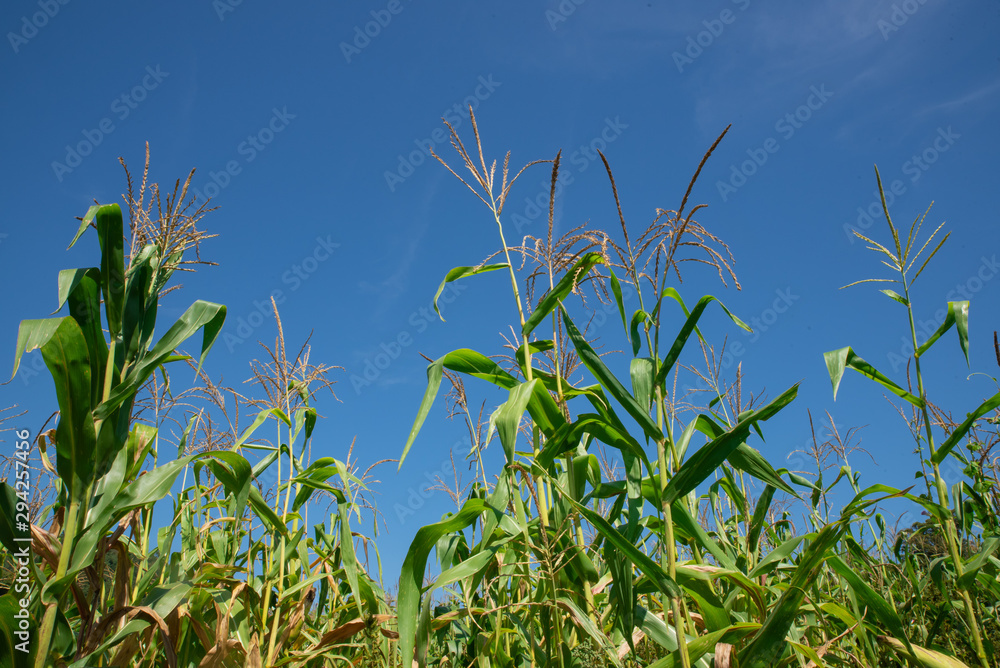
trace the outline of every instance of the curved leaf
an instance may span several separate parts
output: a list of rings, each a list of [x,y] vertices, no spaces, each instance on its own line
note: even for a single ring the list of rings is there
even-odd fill
[[[968,323],[969,301],[960,301],[958,302],[948,302],[947,313],[944,321],[931,337],[917,349],[916,356],[921,356],[954,324],[958,333],[960,345],[968,366],[969,362],[968,337]]]
[[[441,321],[445,321],[439,310],[437,302],[445,287],[448,283],[456,281],[464,277],[478,274],[509,267],[509,264],[501,263],[502,264],[482,265],[473,267],[467,266],[456,267],[449,271],[444,279],[439,286],[433,298],[433,307],[436,314],[440,317]]]
[[[864,360],[855,354],[851,347],[847,347],[828,352],[824,354],[827,366],[833,387],[834,400],[835,398],[844,372],[846,368],[852,368],[880,384],[888,390],[919,408],[924,407],[924,401],[903,389]]]
[[[601,254],[596,252],[589,252],[579,259],[576,263],[545,296],[532,313],[522,328],[522,335],[526,337],[540,324],[543,319],[553,312],[556,307],[577,285],[584,276],[597,264],[604,264]]]

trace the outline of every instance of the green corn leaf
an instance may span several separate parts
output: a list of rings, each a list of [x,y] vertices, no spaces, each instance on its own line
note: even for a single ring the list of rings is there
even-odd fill
[[[924,406],[923,400],[911,394],[897,385],[891,380],[854,353],[851,347],[846,347],[838,350],[828,352],[824,354],[827,366],[833,387],[834,399],[836,399],[837,391],[844,372],[846,368],[852,368],[880,384],[888,390],[919,408]]]
[[[652,407],[654,398],[654,388],[653,384],[654,372],[654,364],[652,359],[648,358],[632,358],[630,365],[630,373],[633,391],[633,395],[640,405],[648,414]]]
[[[58,313],[66,303],[70,295],[84,279],[100,282],[100,270],[97,268],[77,268],[61,270],[58,275],[58,305],[51,315]]]
[[[642,629],[648,638],[668,651],[676,651],[678,647],[675,629],[667,626],[664,621],[641,605],[637,605],[634,611],[634,617],[638,628]]]
[[[246,428],[232,447],[234,451],[244,446],[246,442],[253,434],[266,420],[269,416],[273,415],[291,428],[291,422],[282,410],[275,408],[268,408],[260,411],[255,418],[252,424]]]
[[[889,289],[884,289],[879,291],[881,292],[889,297],[895,301],[905,306],[909,306],[909,302],[905,298],[894,291]]]
[[[934,650],[924,648],[916,645],[912,645],[913,655],[917,664],[923,668],[969,668],[964,662]],[[889,647],[899,655],[901,659],[911,659],[906,646],[898,640],[881,634],[877,639],[879,643]]]
[[[439,390],[444,368],[463,374],[486,380],[499,387],[510,390],[519,385],[519,381],[500,367],[496,362],[475,351],[467,349],[459,349],[451,352],[428,365],[427,372],[428,384],[417,415],[400,459],[400,469],[427,416]],[[543,385],[535,384],[527,406],[528,412],[542,430],[548,432],[554,431],[564,420],[559,408]]]
[[[787,588],[773,607],[763,625],[750,642],[740,653],[739,657],[741,666],[769,668],[777,664],[786,647],[786,637],[799,612],[800,607],[810,584],[813,580],[817,571],[838,541],[843,529],[840,521],[822,528],[802,555],[797,566],[788,583]]]
[[[507,463],[513,463],[518,430],[527,405],[533,394],[538,381],[533,380],[521,384],[510,390],[509,397],[507,401],[499,407],[490,421],[490,430],[495,423],[506,458]]]
[[[60,417],[56,433],[57,467],[60,477],[68,487],[71,499],[83,502],[83,495],[94,474],[94,457],[97,439],[91,405],[91,367],[86,339],[77,322],[71,316],[58,319],[57,326],[48,339],[40,346],[43,357],[55,384],[56,394],[60,411]]]
[[[11,380],[16,376],[21,358],[24,353],[30,352],[41,347],[53,337],[56,331],[62,323],[63,318],[48,318],[50,319],[22,320],[19,326],[15,354],[15,358]]]
[[[101,269],[102,292],[104,296],[105,310],[109,332],[112,339],[117,338],[121,331],[125,289],[124,238],[122,212],[118,204],[103,205],[96,211],[95,222],[102,252]]]
[[[338,511],[341,534],[340,539],[341,558],[345,573],[360,617],[377,612],[376,608],[372,610],[371,603],[361,593],[358,563],[354,547],[354,538],[350,526],[350,506],[342,496],[338,500]]]
[[[248,502],[253,511],[266,527],[271,531],[277,534],[287,536],[289,535],[287,528],[280,518],[266,502],[256,486],[251,486],[248,498]]]
[[[26,548],[30,554],[31,542],[30,531],[17,529],[18,513],[18,502],[22,503],[15,489],[5,481],[0,483],[0,542],[10,555],[14,555]],[[23,506],[23,517],[28,518],[27,505],[26,502]]]
[[[919,347],[916,354],[918,357],[924,355],[935,342],[954,325],[958,333],[960,345],[968,366],[969,362],[968,333],[968,322],[969,302],[964,300],[959,302],[948,302],[947,313],[944,321],[931,337]]]
[[[984,540],[979,552],[968,561],[965,565],[964,572],[959,582],[962,587],[967,589],[971,589],[977,575],[981,569],[989,563],[990,558],[1000,547],[1000,538],[993,536]]]
[[[445,319],[441,316],[437,302],[447,284],[458,280],[465,277],[505,268],[509,268],[509,264],[502,264],[482,265],[473,267],[467,266],[456,267],[449,271],[444,279],[439,286],[433,298],[433,309],[443,322]]]
[[[567,296],[596,264],[604,264],[601,254],[596,252],[589,252],[579,259],[575,264],[545,296],[532,313],[522,328],[522,335],[526,337],[549,315],[560,305],[562,300]]]
[[[497,547],[476,554],[446,570],[427,588],[421,610],[429,612],[432,608],[432,596],[434,591],[471,577],[481,575],[496,557]],[[418,622],[415,636],[416,640],[415,651],[417,657],[425,657],[428,641],[430,637],[430,626],[431,622],[429,614],[421,614]]]
[[[241,517],[246,506],[253,480],[253,472],[251,464],[240,454],[229,451],[215,451],[205,460],[200,461],[196,464],[196,468],[203,464],[210,467],[216,479],[222,483],[227,493],[232,494],[234,499],[234,506],[229,513],[233,516]]]
[[[68,300],[70,316],[77,321],[86,340],[91,364],[91,395],[93,409],[102,396],[108,355],[108,346],[103,333],[101,318],[101,281],[99,269],[94,268],[61,271],[59,277],[59,311]]]
[[[0,597],[0,668],[28,668],[34,664],[38,643],[27,640],[22,640],[24,632],[20,624],[19,616],[23,616],[20,600],[21,596],[12,591]]]
[[[759,628],[757,624],[743,622],[726,628],[691,639],[687,640],[687,652],[691,661],[697,661],[710,653],[714,652],[719,643],[734,644]],[[671,654],[650,664],[647,668],[676,668],[682,665],[680,653],[675,649]]]
[[[83,218],[74,237],[67,248],[67,250],[71,249],[93,221],[101,205],[95,204],[96,205],[91,205]]]
[[[614,271],[609,271],[612,290],[612,292],[615,298],[626,334],[628,333],[628,327],[626,314],[624,304],[623,295],[620,283]]]
[[[741,443],[737,448],[730,453],[728,460],[731,465],[788,494],[798,497],[792,487],[782,479],[780,475],[758,451],[745,443]],[[693,422],[694,428],[713,439],[717,438],[724,434],[725,430],[709,416],[701,414]],[[756,429],[759,425],[754,421],[753,425]],[[684,433],[688,431],[687,426]]]
[[[480,499],[469,499],[454,516],[437,523],[425,526],[419,529],[408,550],[401,569],[397,609],[399,640],[401,655],[407,664],[412,660],[416,643],[417,621],[420,614],[420,605],[422,585],[428,556],[441,537],[466,528],[484,513],[499,513]]]
[[[685,534],[697,543],[700,548],[713,556],[721,566],[731,571],[737,571],[735,559],[707,533],[698,521],[691,514],[682,502],[673,503],[671,515],[676,529]]]
[[[646,434],[656,442],[663,438],[662,432],[650,416],[625,388],[609,369],[579,331],[563,307],[563,314],[567,332],[575,347],[581,361],[601,384],[626,410],[638,423]]]
[[[658,371],[654,382],[654,386],[662,385],[681,353],[691,333],[696,329],[697,323],[707,306],[713,302],[717,302],[726,314],[733,322],[746,331],[752,331],[749,327],[729,311],[722,302],[710,295],[702,297],[688,316]]]
[[[642,344],[642,339],[640,336],[639,328],[641,324],[651,319],[650,315],[639,308],[633,315],[631,322],[631,326],[629,329],[632,346],[633,356],[637,356]]]
[[[203,328],[203,341],[198,367],[199,371],[217,337],[225,319],[227,307],[199,300],[194,302],[156,344],[153,348],[128,374],[109,396],[95,411],[95,417],[105,419],[140,388],[154,371],[178,347],[198,330]]]
[[[148,259],[139,263],[133,262],[126,283],[121,329],[121,340],[123,347],[116,351],[124,362],[119,365],[123,374],[127,373],[128,369],[145,355],[153,336],[158,306],[157,295],[151,291],[154,273]]]
[[[398,470],[401,470],[404,461],[430,410],[437,395],[443,373],[442,369],[447,361],[465,357],[466,366],[476,369],[481,373],[492,371],[495,379],[495,384],[511,389],[518,384],[516,379],[498,366],[495,362],[474,351],[462,349],[450,353],[428,365],[427,370],[428,384],[417,415],[399,461]]]
[[[958,443],[962,441],[968,433],[976,421],[1000,406],[1000,391],[998,393],[983,403],[972,413],[968,414],[967,418],[956,428],[935,452],[932,456],[932,461],[939,464],[945,459]]]
[[[619,550],[667,597],[680,596],[680,589],[677,583],[657,564],[650,557],[640,550],[601,515],[577,502],[560,486],[558,482],[546,474],[552,485],[562,493],[564,499],[583,515],[606,540],[610,542]]]
[[[856,573],[841,559],[834,555],[829,558],[828,562],[835,571],[846,580],[852,593],[879,622],[911,651],[910,643],[906,636],[902,622],[895,608],[878,593],[862,578]]]
[[[584,631],[586,635],[590,637],[596,645],[602,647],[604,658],[610,661],[612,665],[620,667],[624,666],[617,655],[616,649],[610,642],[607,636],[575,602],[565,597],[559,597],[556,602],[558,606],[569,612],[572,620],[576,626]]]
[[[767,485],[758,499],[752,518],[747,536],[747,547],[749,554],[756,557],[759,544],[759,538],[762,530],[767,519],[767,513],[770,508],[775,491],[775,487],[771,485]]]
[[[796,397],[798,386],[794,385],[766,406],[745,417],[730,430],[719,436],[690,456],[672,477],[662,492],[662,502],[671,504],[694,489],[714,472],[748,436],[751,425],[759,421],[766,421],[787,405]]]

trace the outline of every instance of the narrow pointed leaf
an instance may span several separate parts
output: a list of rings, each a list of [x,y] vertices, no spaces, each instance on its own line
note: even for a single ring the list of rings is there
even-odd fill
[[[718,467],[748,437],[751,426],[759,421],[765,421],[782,409],[796,397],[798,386],[794,385],[769,404],[745,417],[731,429],[700,449],[688,458],[668,483],[662,494],[663,502],[671,504],[694,489],[704,480],[714,473]]]
[[[891,380],[853,352],[852,347],[847,347],[828,352],[824,355],[833,388],[834,400],[846,368],[852,368],[878,383],[893,393],[921,409],[924,405],[923,400],[913,395],[897,385]]]
[[[746,331],[752,331],[749,327],[729,311],[722,302],[709,294],[700,299],[689,315],[664,359],[655,379],[654,386],[661,385],[679,357],[690,335],[696,329],[697,323],[707,306],[713,302],[717,302],[726,314],[733,322]]]
[[[400,651],[406,665],[412,660],[416,641],[417,621],[420,614],[420,603],[422,587],[428,556],[441,537],[465,528],[474,522],[482,513],[498,513],[481,499],[469,499],[455,515],[440,522],[422,527],[417,532],[407,552],[401,569],[397,610]]]
[[[639,424],[647,435],[655,441],[660,441],[663,437],[662,432],[650,416],[625,388],[603,362],[600,357],[582,335],[563,307],[563,315],[568,334],[573,343],[582,362],[601,384],[626,410]]]
[[[957,427],[933,454],[932,459],[935,463],[940,464],[954,448],[966,436],[977,420],[1000,406],[1000,391],[998,393],[980,405],[974,412],[970,413],[964,421]]]
[[[601,253],[589,252],[577,261],[542,300],[525,323],[522,329],[522,335],[526,337],[546,318],[577,285],[595,265],[604,263]]]
[[[502,263],[500,264],[483,265],[474,267],[466,266],[456,267],[450,270],[439,286],[433,298],[433,309],[444,322],[445,320],[439,311],[438,300],[447,284],[458,280],[465,277],[505,268],[510,266]]]
[[[95,411],[95,416],[101,419],[108,417],[115,409],[135,393],[163,361],[169,357],[179,346],[199,329],[203,329],[203,341],[198,367],[199,371],[225,320],[226,306],[198,300],[192,304],[137,365],[130,370],[128,374],[109,396]]]
[[[960,345],[968,366],[969,362],[968,341],[968,322],[969,302],[964,300],[959,302],[948,302],[947,313],[944,321],[931,337],[917,349],[917,356],[922,356],[954,324],[958,333]]]
[[[904,306],[908,306],[909,302],[905,298],[894,291],[889,289],[884,289],[879,291],[881,292]]]
[[[84,217],[81,220],[81,222],[75,235],[67,248],[67,250],[71,249],[83,234],[93,221],[101,205],[96,204],[90,206]]]
[[[102,252],[101,271],[102,290],[104,295],[105,309],[109,333],[113,340],[121,331],[125,287],[124,238],[122,214],[119,204],[103,205],[96,211],[95,222]]]

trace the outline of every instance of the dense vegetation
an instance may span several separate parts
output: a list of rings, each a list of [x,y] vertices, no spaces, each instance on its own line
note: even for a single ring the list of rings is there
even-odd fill
[[[612,231],[580,226],[555,238],[551,205],[547,235],[512,245],[504,235],[503,207],[519,175],[485,160],[474,117],[472,151],[451,131],[461,165],[451,170],[487,207],[499,233],[500,250],[481,264],[449,270],[441,286],[487,271],[507,272],[518,319],[505,348],[490,356],[465,348],[442,355],[427,367],[428,386],[400,460],[401,467],[446,380],[449,413],[468,423],[476,482],[453,490],[459,509],[419,529],[404,560],[396,597],[386,594],[374,540],[354,528],[376,511],[365,471],[349,456],[311,458],[318,397],[331,386],[330,367],[310,362],[308,344],[290,357],[282,334],[252,368],[256,398],[214,384],[201,367],[224,325],[225,306],[197,301],[158,338],[154,336],[157,308],[175,273],[197,264],[204,206],[195,209],[180,181],[164,199],[145,173],[137,194],[130,178],[124,217],[119,204],[94,205],[82,219],[74,243],[93,229],[100,246],[100,266],[59,272],[59,304],[69,315],[20,323],[16,357],[39,348],[55,385],[59,414],[55,427],[16,447],[0,497],[0,529],[8,593],[0,597],[0,658],[6,665],[65,666],[445,666],[992,666],[1000,653],[997,453],[1000,392],[958,421],[933,404],[920,367],[942,335],[953,329],[967,358],[969,302],[949,302],[945,322],[927,341],[917,341],[909,289],[944,240],[921,236],[922,215],[903,236],[886,211],[885,243],[862,237],[890,269],[886,290],[916,350],[904,382],[888,378],[848,348],[825,353],[834,392],[849,368],[882,385],[904,409],[915,443],[916,488],[866,487],[847,459],[858,448],[835,430],[812,446],[813,472],[775,468],[750,443],[796,396],[796,385],[765,401],[742,390],[742,375],[727,381],[697,323],[707,308],[720,309],[739,327],[750,329],[711,295],[689,304],[671,283],[687,261],[711,265],[724,282],[735,279],[727,246],[693,218],[702,207],[687,203],[709,149],[676,210],[660,210],[638,235],[625,221],[610,167],[603,158],[621,225]],[[604,304],[620,319],[630,360],[626,377],[611,371],[622,361],[600,353],[584,322]],[[498,386],[509,395],[485,420],[464,382]],[[879,509],[887,500],[910,505],[927,520],[897,532]],[[30,657],[20,651],[21,568],[29,570]],[[169,369],[179,363],[196,369],[201,385],[185,392],[171,391]],[[709,391],[702,407],[677,391],[679,378],[694,373]],[[695,371],[679,364],[682,349],[700,344],[708,367]],[[489,471],[481,452],[496,440],[504,453],[503,468]],[[31,492],[16,484],[25,460],[31,464]],[[197,359],[180,351],[200,331],[202,340]],[[154,520],[154,507],[172,503],[172,522]],[[321,497],[329,511],[318,524],[308,514]],[[548,164],[554,201],[560,160]],[[807,527],[792,523],[804,509]],[[835,491],[849,502],[832,506]]]

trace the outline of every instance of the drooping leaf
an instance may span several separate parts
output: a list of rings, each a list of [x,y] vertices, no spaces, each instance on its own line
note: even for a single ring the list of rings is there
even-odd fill
[[[203,341],[198,367],[199,371],[225,320],[226,306],[198,300],[192,304],[137,365],[130,370],[128,374],[103,403],[93,413],[100,419],[107,418],[113,411],[135,393],[149,377],[179,346],[199,329],[203,329]]]
[[[944,321],[934,333],[918,349],[916,353],[918,357],[924,355],[935,342],[955,324],[958,333],[960,346],[966,359],[967,365],[969,364],[968,339],[968,324],[969,302],[964,300],[957,302],[948,302],[947,313]]]
[[[831,380],[835,399],[845,368],[852,368],[880,384],[888,390],[919,408],[924,406],[923,400],[898,386],[890,379],[877,370],[864,360],[855,354],[851,347],[847,347],[828,352],[824,355]]]
[[[717,302],[726,314],[733,322],[746,331],[752,331],[749,327],[729,311],[723,303],[711,295],[702,297],[687,317],[673,344],[664,358],[654,381],[654,386],[662,385],[681,353],[691,333],[696,329],[697,323],[707,306],[713,302]]]
[[[439,286],[433,298],[433,309],[443,322],[445,319],[441,316],[437,302],[441,295],[447,284],[458,280],[462,278],[509,267],[509,264],[499,263],[501,264],[482,265],[473,267],[467,266],[456,267],[449,271],[444,279]]]
[[[481,499],[469,499],[455,515],[437,523],[425,526],[419,529],[408,550],[401,569],[397,610],[400,651],[405,663],[412,661],[416,640],[417,622],[420,611],[421,592],[428,555],[442,536],[461,530],[473,523],[481,514],[498,512]]]

